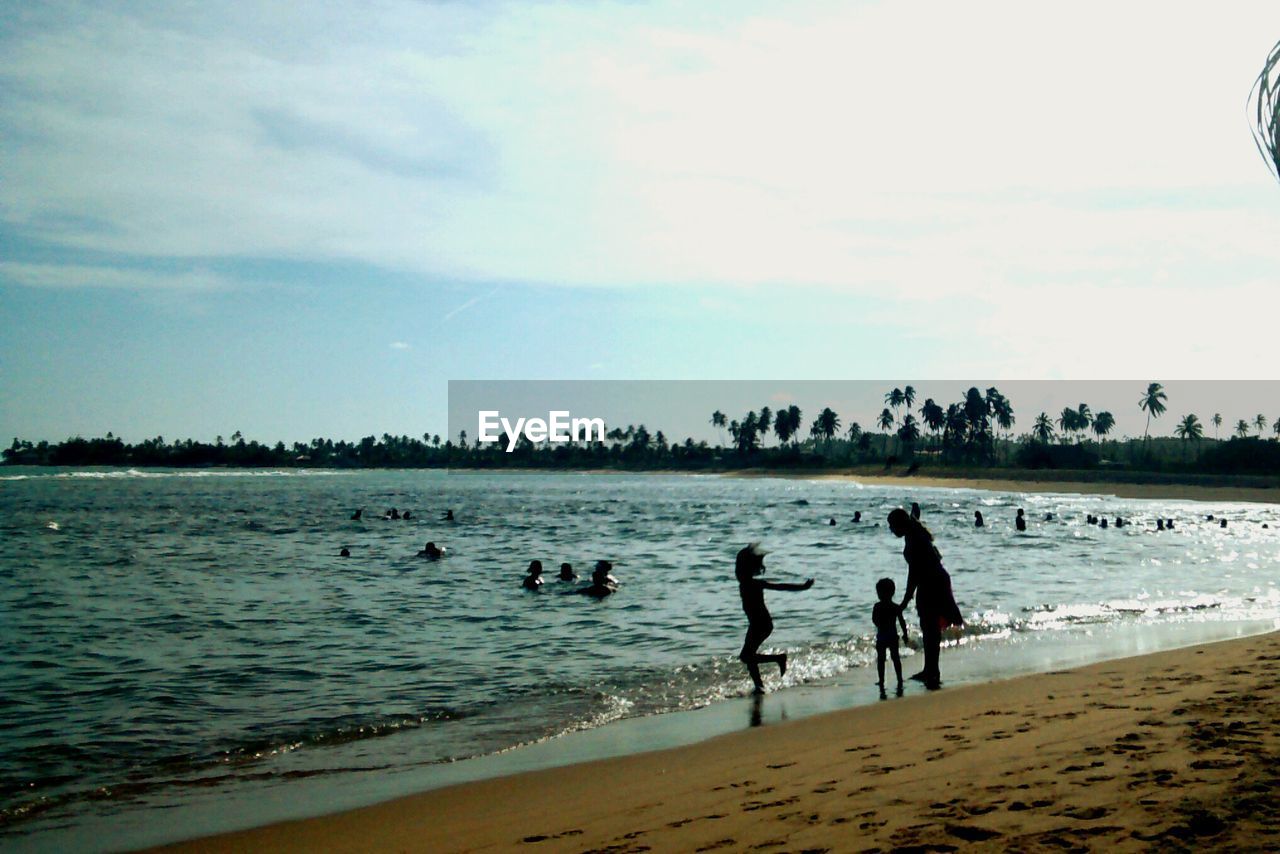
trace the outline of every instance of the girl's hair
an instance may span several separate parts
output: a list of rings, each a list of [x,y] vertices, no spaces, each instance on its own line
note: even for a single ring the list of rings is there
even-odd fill
[[[896,508],[889,513],[888,520],[891,527],[899,526],[906,532],[906,536],[912,538],[922,538],[929,543],[933,542],[932,534],[920,521],[915,519],[905,510],[901,508]]]
[[[737,553],[735,561],[735,575],[740,582],[752,577],[755,569],[761,565],[764,555],[758,543],[750,543]]]

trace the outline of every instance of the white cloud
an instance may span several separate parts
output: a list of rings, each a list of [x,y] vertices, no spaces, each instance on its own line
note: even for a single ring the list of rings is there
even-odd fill
[[[1280,263],[1280,197],[1249,138],[1244,98],[1280,24],[1280,9],[1271,3],[1235,3],[1209,11],[1184,4],[1088,2],[1061,7],[996,0],[970,4],[737,3],[711,12],[670,4],[423,4],[393,1],[299,14],[288,3],[178,17],[159,6],[135,14],[69,6],[9,35],[0,54],[0,79],[9,93],[0,109],[7,156],[0,166],[0,220],[14,233],[72,247],[162,259],[242,257],[355,261],[449,278],[578,285],[696,284],[747,285],[808,284],[922,301],[965,296],[998,307],[1004,322],[1027,323],[1010,308],[1027,294],[1065,287],[1194,289],[1208,282],[1242,299]]]

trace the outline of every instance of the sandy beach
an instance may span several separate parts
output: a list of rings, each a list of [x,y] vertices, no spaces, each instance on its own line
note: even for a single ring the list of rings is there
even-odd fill
[[[257,850],[402,851],[651,851],[774,850],[802,851],[1003,849],[1036,850],[1257,850],[1280,845],[1280,763],[1280,633],[1275,633],[929,693],[917,691],[873,705],[726,735],[687,747],[535,772],[437,790],[358,810],[187,842],[164,850],[217,852]]]

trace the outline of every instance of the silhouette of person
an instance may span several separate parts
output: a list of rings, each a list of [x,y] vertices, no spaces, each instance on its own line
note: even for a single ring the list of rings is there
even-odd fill
[[[1115,520],[1115,528],[1122,528],[1125,524],[1124,520],[1118,515]]]
[[[735,573],[739,586],[743,609],[748,619],[748,627],[739,659],[746,665],[757,693],[764,693],[764,686],[759,669],[760,663],[777,663],[781,676],[785,675],[787,664],[787,654],[760,654],[759,648],[772,632],[774,627],[772,619],[764,600],[764,590],[803,591],[812,587],[814,579],[810,578],[802,583],[779,583],[761,580],[757,576],[763,574],[765,553],[756,542],[746,546],[737,553],[735,561]]]
[[[933,542],[932,534],[919,521],[911,519],[907,511],[897,507],[888,516],[889,528],[895,536],[904,539],[903,556],[908,565],[908,577],[906,589],[900,608],[904,610],[914,596],[921,629],[921,637],[924,654],[924,668],[910,678],[923,681],[929,689],[941,687],[939,657],[942,630],[950,625],[961,626],[964,622],[954,599],[949,575],[943,566],[941,557]]]
[[[416,556],[423,557],[429,560],[436,560],[443,556],[443,550],[436,546],[435,542],[427,542],[424,547]]]
[[[577,580],[578,576],[573,571],[571,564],[565,562],[560,565],[558,579],[562,581],[572,581]]]
[[[1173,530],[1175,526],[1174,519],[1170,518],[1166,520],[1166,529]]]
[[[525,590],[537,591],[545,581],[542,578],[543,567],[541,561],[536,559],[532,560],[528,568],[526,577],[522,580],[522,585]]]
[[[855,512],[851,521],[855,523],[860,523],[862,515],[860,510]]]
[[[350,550],[346,547],[342,547],[339,553],[339,557],[350,557]]]
[[[1015,521],[1015,526],[1016,530],[1021,532],[1026,530],[1027,526],[1023,508],[1019,508],[1017,511]]]
[[[837,523],[833,516],[832,518],[829,519],[829,526],[836,526]]]
[[[412,519],[412,515],[411,511],[407,510],[399,517],[403,520],[408,520]]]
[[[385,512],[383,518],[387,520],[399,520],[400,516],[399,511],[393,507]]]
[[[1163,519],[1157,518],[1157,531],[1165,531],[1165,523]]]
[[[1228,524],[1227,520],[1228,519],[1224,518],[1220,520],[1220,527],[1224,529],[1227,528]]]
[[[974,527],[979,528],[984,527],[984,521],[982,513],[979,511],[974,511]]]
[[[363,507],[356,509],[350,518],[351,520],[358,521],[362,520]]]
[[[919,504],[916,502],[912,502],[911,507],[911,517],[918,522],[921,518],[921,510]]]
[[[610,595],[616,591],[618,582],[610,573],[612,565],[609,561],[598,560],[592,572],[591,584],[579,589],[577,593],[601,599]]]
[[[442,517],[442,521],[455,521],[453,509],[447,509]]]
[[[1102,529],[1106,529],[1108,526],[1108,521],[1105,517],[1099,518],[1098,524]]]
[[[886,698],[884,679],[886,652],[891,657],[897,680],[897,692],[900,697],[903,689],[903,680],[898,641],[897,625],[901,625],[902,642],[908,641],[907,629],[902,610],[893,599],[896,589],[895,583],[889,578],[881,578],[875,586],[879,600],[873,608],[872,620],[877,629],[876,642],[878,682],[881,700]]]

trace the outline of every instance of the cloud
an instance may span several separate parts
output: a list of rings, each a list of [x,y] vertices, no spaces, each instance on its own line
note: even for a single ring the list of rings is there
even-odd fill
[[[118,9],[75,4],[34,7],[0,42],[0,130],[7,142],[0,174],[0,228],[19,239],[137,259],[270,259],[355,262],[443,279],[586,286],[689,285],[750,286],[809,285],[920,302],[959,296],[997,305],[1062,286],[1133,287],[1154,281],[1189,289],[1209,279],[1229,291],[1271,274],[1280,260],[1280,204],[1248,134],[1242,103],[1280,21],[1271,3],[1236,3],[1217,12],[1211,39],[1197,10],[1149,2],[1076,4],[1068,10],[1000,0],[968,4],[742,3],[693,15],[682,4],[426,4],[390,0],[374,5],[336,4],[302,14],[282,2],[174,13],[158,3]]]
[[[220,290],[236,287],[235,283],[218,274],[195,268],[173,272],[95,265],[40,263],[0,262],[0,280],[32,288],[65,289],[98,288],[145,291],[175,291],[188,292]]]
[[[392,350],[408,350],[412,348],[407,342],[399,341],[394,341],[389,345]]]

